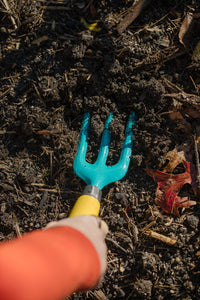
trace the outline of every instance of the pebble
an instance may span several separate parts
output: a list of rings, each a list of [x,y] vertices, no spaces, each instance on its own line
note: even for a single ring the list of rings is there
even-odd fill
[[[125,270],[124,266],[121,265],[119,269],[122,274]]]
[[[199,222],[199,218],[196,216],[192,215],[188,215],[186,218],[188,224],[191,228],[196,229],[198,226]]]
[[[121,193],[117,192],[115,195],[115,196],[117,200],[121,200],[125,197],[125,193]]]

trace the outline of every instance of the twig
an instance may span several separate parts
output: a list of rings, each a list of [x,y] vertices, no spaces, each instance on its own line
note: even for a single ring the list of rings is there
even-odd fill
[[[196,161],[197,177],[197,183],[198,193],[200,193],[200,166],[199,155],[197,141],[197,136],[195,132],[194,137],[194,143],[195,157]]]
[[[50,189],[38,188],[38,190],[42,192],[45,191],[49,192],[50,193],[58,193],[60,192],[56,189]]]
[[[0,135],[9,134],[16,134],[16,131],[12,131],[0,130]]]
[[[17,219],[16,215],[13,213],[14,224],[14,228],[18,237],[21,237],[22,235],[20,231],[19,225]]]
[[[0,1],[4,3],[3,4],[7,11],[10,16],[10,19],[13,25],[15,30],[18,28],[18,27],[14,18],[11,14],[12,13],[8,3],[7,0],[2,0]]]
[[[19,205],[16,206],[28,217],[29,217],[29,215],[25,209],[24,209]]]
[[[71,9],[69,7],[59,6],[43,6],[41,7],[47,10],[57,10],[66,11],[70,11]]]
[[[51,0],[38,0],[36,1],[48,4],[49,3],[58,5],[59,4],[70,3],[71,0],[59,0],[55,1]]]
[[[52,180],[53,166],[53,151],[51,151],[49,152],[50,156],[50,185],[52,185]]]
[[[168,80],[166,79],[164,79],[168,88],[171,88],[172,92],[171,94],[164,94],[163,97],[169,97],[174,98],[178,101],[184,104],[192,105],[198,109],[200,108],[200,96],[195,95],[193,94],[189,94],[185,92],[180,88]]]
[[[114,245],[122,251],[127,254],[128,252],[128,251],[119,245],[118,246],[117,242],[115,242],[112,238],[106,237],[106,240],[113,243]]]
[[[177,242],[177,240],[171,238],[158,233],[152,230],[147,230],[149,231],[144,232],[144,234],[158,240],[163,242],[171,246],[176,246]]]
[[[69,101],[71,104],[72,96],[72,92],[70,86],[68,86],[68,91]],[[67,72],[65,72],[64,75],[66,84],[68,85],[68,79]]]
[[[191,75],[189,76],[193,84],[196,91],[197,95],[199,95],[199,89],[196,84],[194,80]]]

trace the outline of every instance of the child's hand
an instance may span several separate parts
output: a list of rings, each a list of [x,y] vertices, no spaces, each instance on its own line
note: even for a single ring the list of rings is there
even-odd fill
[[[107,264],[107,249],[105,241],[105,237],[108,232],[108,227],[106,223],[99,218],[98,218],[94,216],[85,215],[81,215],[83,216],[71,217],[73,218],[68,218],[58,221],[52,222],[47,225],[45,229],[46,229],[57,226],[69,226],[74,228],[80,231],[81,232],[91,241],[95,248],[99,256],[99,257],[101,264],[100,282],[103,278],[106,270]]]

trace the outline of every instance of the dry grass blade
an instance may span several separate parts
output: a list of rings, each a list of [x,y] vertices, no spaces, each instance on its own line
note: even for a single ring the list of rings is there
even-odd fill
[[[18,28],[17,24],[14,17],[13,16],[13,9],[11,7],[13,6],[13,2],[12,5],[8,2],[10,1],[5,0],[1,0],[1,4],[2,4],[4,8],[6,13],[10,16],[10,19],[13,25],[15,30]]]

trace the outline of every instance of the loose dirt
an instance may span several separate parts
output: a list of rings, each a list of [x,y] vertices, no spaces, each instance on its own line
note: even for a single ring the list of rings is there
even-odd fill
[[[16,22],[13,22],[5,11],[1,11],[0,74],[0,211],[1,220],[0,241],[8,240],[29,231],[44,227],[49,221],[58,220],[68,216],[73,205],[84,189],[85,183],[73,173],[73,161],[76,153],[81,123],[85,112],[91,112],[91,122],[87,158],[88,162],[94,162],[97,156],[103,127],[107,116],[112,110],[114,117],[111,127],[111,142],[108,164],[115,164],[119,158],[124,135],[125,126],[131,111],[135,111],[136,121],[134,128],[134,145],[129,169],[124,179],[104,187],[100,217],[107,222],[110,230],[106,240],[108,248],[108,267],[104,282],[100,288],[86,293],[77,293],[68,299],[179,299],[183,300],[200,299],[200,268],[198,252],[200,246],[199,225],[200,210],[197,196],[193,193],[190,185],[185,185],[179,194],[197,202],[197,205],[188,209],[180,209],[180,218],[166,213],[155,203],[156,182],[144,172],[146,168],[161,170],[167,162],[165,155],[177,145],[191,144],[190,152],[192,161],[196,164],[193,136],[200,123],[194,112],[198,115],[199,106],[186,101],[180,95],[176,88],[196,97],[200,87],[199,71],[200,67],[198,57],[193,58],[192,54],[199,37],[200,19],[196,18],[196,25],[189,37],[190,41],[186,48],[180,42],[178,36],[181,24],[186,13],[199,13],[199,1],[151,1],[129,27],[120,35],[117,31],[117,23],[134,1],[95,1],[96,15],[90,5],[85,9],[89,1],[41,1],[21,1],[21,8],[14,14]],[[147,229],[177,240],[175,247],[146,235]],[[79,21],[84,17],[90,24],[99,21],[100,31],[89,30]],[[182,118],[172,114],[180,109],[180,101],[182,101],[181,114]],[[188,112],[191,107],[195,109],[192,114]],[[177,173],[183,171],[179,165]]]

